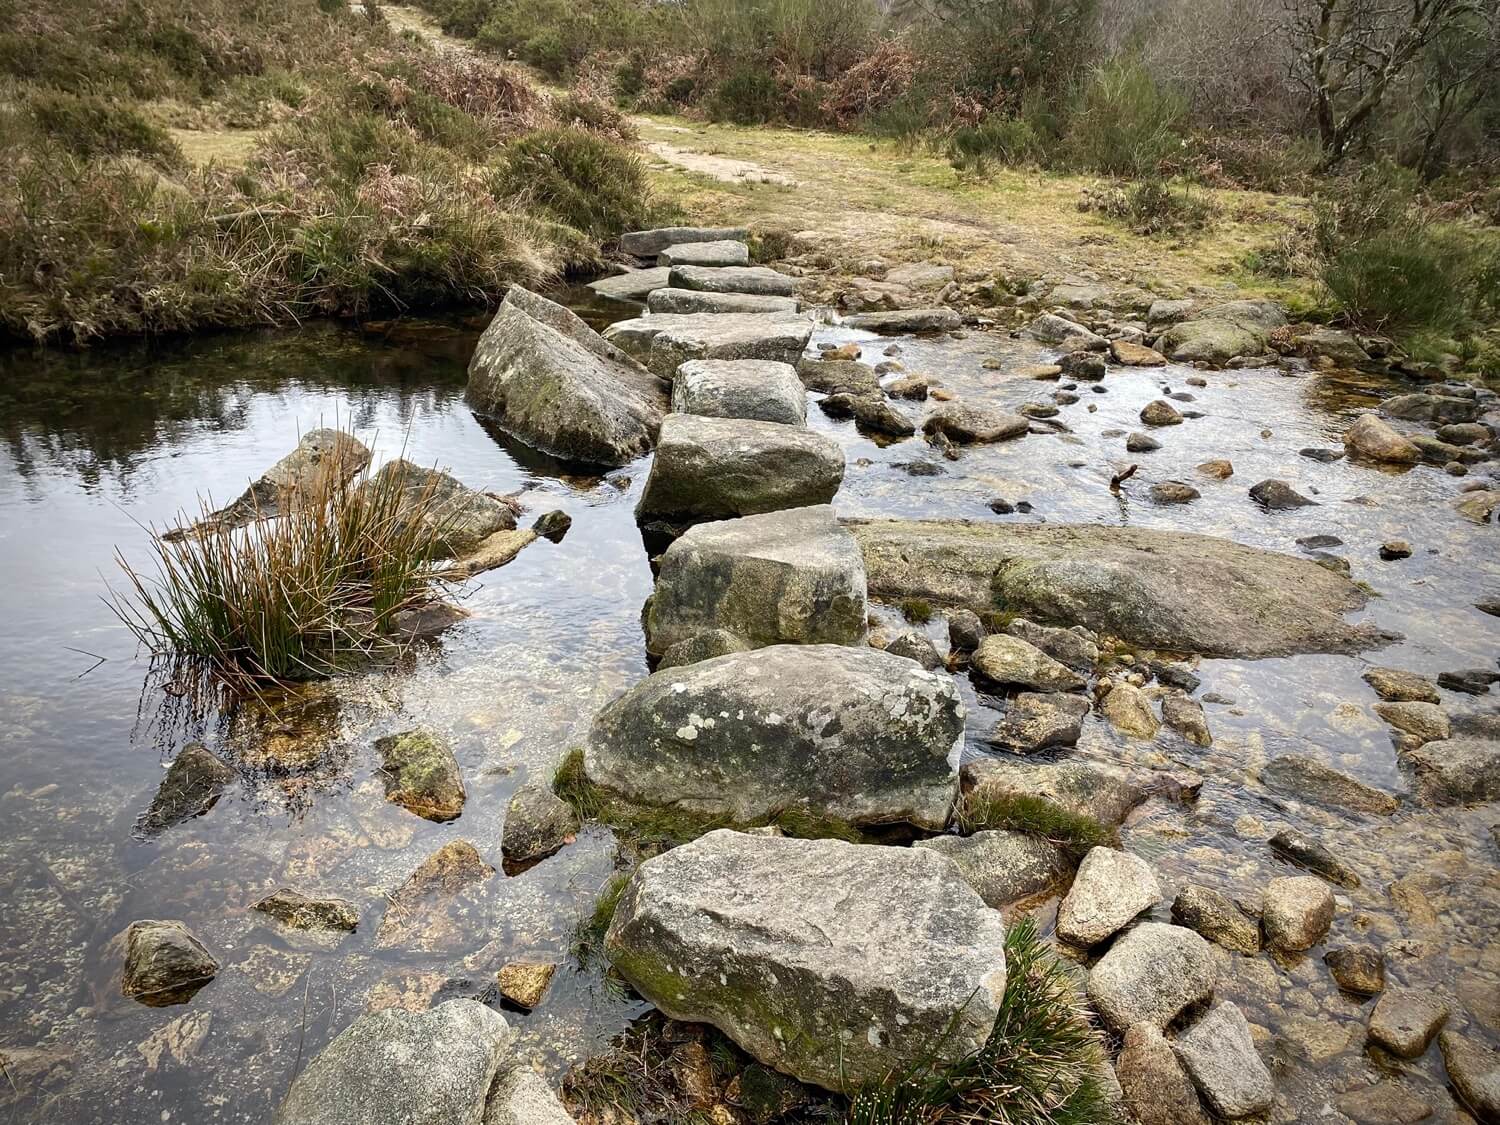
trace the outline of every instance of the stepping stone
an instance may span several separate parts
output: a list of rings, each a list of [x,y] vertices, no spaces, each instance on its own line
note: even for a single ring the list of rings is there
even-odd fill
[[[806,393],[794,367],[780,362],[759,360],[701,360],[687,362],[679,368],[673,381],[672,408],[675,413],[773,422],[789,425],[804,425],[806,418]]]
[[[648,301],[650,294],[665,287],[668,282],[669,268],[662,267],[628,271],[588,283],[588,288],[601,297],[616,300],[634,302]]]
[[[845,327],[888,335],[913,334],[956,330],[962,327],[962,318],[955,310],[943,308],[869,312],[843,317],[843,323]]]
[[[812,322],[806,317],[790,314],[725,313],[696,313],[692,314],[661,314],[620,322],[606,329],[603,337],[644,361],[661,378],[671,380],[682,363],[696,359],[760,359],[796,364],[812,334]]]
[[[911,661],[870,648],[819,644],[771,646],[656,672],[603,709],[594,720],[584,751],[587,777],[634,803],[745,824],[763,822],[792,807],[858,824],[906,823],[939,831],[947,823],[956,789],[948,756],[963,735],[963,708],[951,677],[925,671]]]
[[[733,240],[717,240],[704,242],[680,243],[667,248],[659,253],[657,259],[658,266],[736,267],[749,265],[749,248],[744,242]]]
[[[1066,692],[1079,690],[1085,686],[1085,680],[1071,669],[1021,638],[1002,633],[984,637],[971,658],[971,669],[981,680],[1004,687],[1019,687],[1042,692]]]
[[[1262,912],[1262,922],[1268,946],[1285,951],[1302,951],[1310,948],[1326,935],[1333,919],[1335,904],[1332,892],[1324,881],[1314,876],[1292,876],[1272,879],[1266,888]]]
[[[688,265],[671,267],[668,279],[669,287],[709,292],[750,294],[788,297],[795,295],[796,279],[765,266],[750,266],[717,268]]]
[[[475,410],[492,416],[502,428],[526,444],[559,458],[603,466],[620,466],[651,450],[667,408],[667,386],[601,337],[567,309],[514,285],[479,341],[470,364],[466,396]]]
[[[703,313],[719,314],[738,313],[796,313],[799,309],[799,301],[794,297],[772,296],[736,293],[712,293],[665,287],[665,276],[660,287],[656,288],[645,297],[648,311],[654,314],[680,314]]]
[[[949,401],[928,416],[923,425],[924,432],[941,434],[957,442],[966,443],[991,443],[1024,436],[1030,430],[1030,421],[1023,416],[998,409]]]
[[[1261,780],[1269,789],[1303,800],[1352,811],[1386,815],[1394,813],[1398,805],[1396,798],[1305,755],[1289,754],[1272,760],[1261,770]]]
[[[687,414],[672,414],[662,423],[659,446],[636,511],[637,520],[655,519],[687,523],[731,518],[831,502],[844,475],[844,454],[838,443],[829,437],[798,427],[756,420],[710,418]]]
[[[667,248],[681,244],[726,241],[745,241],[750,235],[746,228],[669,227],[626,233],[620,236],[619,247],[623,253],[643,258],[654,258]]]
[[[866,583],[862,556],[852,536],[839,525],[831,506],[819,505],[697,525],[674,542],[662,557],[655,592],[643,617],[648,651],[658,655],[701,634],[721,630],[729,632],[743,649],[786,643],[863,645],[866,640]]]
[[[837,841],[768,838],[720,830],[644,862],[626,888],[605,943],[614,968],[671,1018],[713,1024],[754,1057],[802,1081],[849,1093],[920,1064],[955,1062],[982,1047],[993,1029],[1005,983],[1004,923],[962,879],[956,865],[930,849],[856,846]]]

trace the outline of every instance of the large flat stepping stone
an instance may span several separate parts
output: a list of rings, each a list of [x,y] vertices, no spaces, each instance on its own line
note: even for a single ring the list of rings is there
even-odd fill
[[[599,296],[616,300],[635,302],[647,301],[650,293],[667,286],[669,267],[663,266],[648,269],[632,270],[590,282],[587,286]]]
[[[749,248],[743,241],[731,240],[717,240],[701,242],[680,243],[660,251],[657,261],[659,266],[743,267],[749,265]]]
[[[620,236],[619,247],[623,253],[644,258],[654,258],[669,247],[689,243],[697,243],[729,240],[742,241],[749,237],[748,228],[667,227],[626,233]]]
[[[492,416],[503,429],[526,444],[562,459],[603,466],[620,466],[651,450],[668,406],[668,386],[595,332],[571,311],[514,285],[479,341],[469,367],[467,399],[478,412]]]
[[[806,393],[794,367],[788,364],[764,360],[694,360],[681,365],[674,377],[671,402],[674,413],[753,420],[800,426],[806,422]]]
[[[824,645],[774,645],[657,672],[605,707],[595,718],[585,748],[585,770],[591,781],[632,801],[745,824],[764,821],[793,808],[858,824],[906,823],[939,831],[946,824],[956,791],[956,777],[948,759],[963,733],[963,708],[951,677],[926,671],[913,661],[868,648]]]
[[[795,295],[796,279],[768,267],[760,266],[730,267],[718,268],[702,266],[683,265],[671,267],[668,282],[670,287],[710,292],[737,293],[780,296]]]
[[[853,538],[839,525],[831,506],[822,505],[697,525],[675,541],[662,557],[658,580],[644,620],[648,651],[658,655],[711,631],[727,631],[745,649],[784,643],[865,644],[867,632],[866,585],[862,557]]]
[[[702,313],[722,314],[735,313],[796,313],[800,306],[796,297],[773,296],[738,293],[714,293],[666,287],[655,288],[645,299],[649,313],[658,314],[679,314]]]
[[[605,330],[604,338],[645,362],[651,371],[669,381],[683,362],[696,359],[759,359],[795,364],[805,349],[812,332],[812,323],[808,318],[790,313],[770,314],[738,313],[722,314],[700,313],[692,314],[657,314],[616,323]]]
[[[964,520],[845,520],[864,552],[872,596],[896,603],[915,597],[940,605],[986,612],[999,603],[1029,619],[1067,626],[1082,625],[1144,647],[1225,657],[1255,658],[1313,652],[1356,652],[1385,643],[1390,637],[1372,625],[1346,623],[1344,613],[1363,607],[1368,596],[1347,578],[1303,559],[1201,534],[1099,525],[970,523]]]
[[[962,318],[956,311],[948,308],[932,308],[883,311],[857,314],[843,318],[843,323],[846,327],[873,332],[884,335],[914,334],[956,330],[962,327]]]
[[[758,1060],[802,1081],[849,1093],[921,1064],[955,1062],[983,1046],[993,1028],[1005,985],[1004,928],[1000,915],[983,904],[950,861],[930,850],[854,845],[838,842],[756,837],[720,830],[645,862],[624,892],[605,943],[614,966],[640,993],[674,1019],[713,1024]]]
[[[803,428],[761,421],[672,414],[663,422],[657,453],[636,511],[637,518],[689,523],[731,518],[831,502],[841,483],[844,471],[844,452],[835,440]]]

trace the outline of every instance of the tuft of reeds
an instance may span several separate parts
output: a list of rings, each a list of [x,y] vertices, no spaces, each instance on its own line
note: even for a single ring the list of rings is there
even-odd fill
[[[1094,846],[1107,846],[1113,842],[1113,833],[1102,823],[1088,816],[1070,812],[1040,797],[1010,794],[989,794],[981,788],[962,797],[957,810],[958,826],[966,834],[986,829],[1005,829],[1040,836],[1064,848],[1078,858]]]
[[[951,1066],[919,1064],[906,1073],[856,1095],[851,1102],[846,1125],[1109,1125],[1116,1120],[1101,1081],[1104,1058],[1100,1035],[1090,1023],[1068,968],[1039,937],[1035,921],[1027,916],[1011,927],[1006,938],[1007,981],[994,1029],[982,1049]]]
[[[216,519],[208,501],[194,533],[177,539],[153,531],[151,546],[155,575],[144,574],[116,552],[130,587],[108,599],[117,616],[153,655],[194,662],[216,679],[232,687],[254,688],[260,685],[329,675],[352,661],[397,644],[390,634],[395,613],[438,597],[442,584],[437,558],[444,530],[441,518],[416,518],[426,509],[438,509],[430,489],[412,496],[399,473],[369,475],[367,470],[350,481],[327,473],[281,498],[274,518],[258,518],[242,528],[228,527]]]

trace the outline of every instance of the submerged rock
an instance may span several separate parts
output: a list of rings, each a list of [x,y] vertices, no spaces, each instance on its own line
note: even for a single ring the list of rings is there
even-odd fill
[[[1161,901],[1162,893],[1154,872],[1146,861],[1133,854],[1104,847],[1093,847],[1080,864],[1072,886],[1059,907],[1056,925],[1057,935],[1071,944],[1086,947],[1097,945],[1124,927],[1137,916]]]
[[[1421,702],[1381,702],[1374,705],[1376,714],[1399,733],[1398,744],[1402,750],[1415,749],[1429,742],[1447,740],[1451,735],[1451,725],[1447,713],[1436,704]]]
[[[689,265],[673,266],[669,275],[668,287],[706,292],[731,293],[777,296],[791,296],[795,294],[796,279],[765,266],[751,266],[718,268]]]
[[[744,313],[798,313],[800,306],[796,297],[735,293],[717,293],[666,287],[666,270],[661,270],[661,287],[654,288],[646,298],[648,311],[654,314],[683,314],[702,313],[721,314]]]
[[[1393,814],[1399,804],[1395,797],[1365,784],[1306,755],[1287,754],[1273,760],[1262,769],[1261,780],[1270,789],[1301,800],[1352,811],[1386,815]]]
[[[1493,1125],[1500,1120],[1500,1052],[1493,1047],[1466,1038],[1451,1030],[1445,1030],[1439,1036],[1439,1046],[1448,1075],[1464,1102],[1484,1125]]]
[[[203,814],[213,807],[224,793],[238,778],[237,772],[201,744],[196,743],[185,746],[168,769],[149,808],[138,823],[138,830],[145,835],[155,835],[175,825]]]
[[[476,1001],[456,998],[421,1013],[392,1008],[359,1016],[298,1074],[274,1119],[277,1125],[483,1125],[486,1101],[514,1034],[500,1014]]]
[[[377,932],[376,945],[380,948],[406,948],[427,953],[461,948],[468,937],[462,918],[476,891],[496,874],[496,869],[485,862],[470,842],[458,838],[429,855],[389,898],[389,904]]]
[[[466,798],[461,772],[451,749],[443,740],[429,731],[415,729],[384,737],[376,741],[375,748],[382,761],[381,770],[387,799],[429,820],[443,822],[455,819],[461,814]]]
[[[735,637],[741,650],[783,643],[860,645],[866,640],[866,579],[859,547],[825,504],[698,525],[685,533],[662,555],[656,589],[643,618],[648,651],[656,655],[701,634],[722,630]]]
[[[289,888],[279,889],[255,903],[253,909],[265,913],[292,928],[302,930],[327,930],[355,932],[358,922],[358,909],[346,900],[331,896],[308,896]]]
[[[830,503],[844,477],[844,455],[841,446],[831,438],[805,429],[769,422],[673,414],[663,423],[658,449],[636,511],[637,519],[656,518],[690,522],[722,519]]]
[[[1255,1049],[1248,1022],[1237,1005],[1224,1001],[1214,1005],[1207,1015],[1177,1040],[1175,1050],[1206,1101],[1220,1117],[1233,1120],[1263,1112],[1271,1107],[1275,1093],[1271,1075]]]
[[[1273,302],[1265,300],[1236,300],[1205,308],[1192,317],[1170,325],[1157,341],[1157,346],[1171,359],[1180,362],[1199,361],[1221,367],[1235,357],[1265,354],[1271,331],[1286,324],[1285,312]]]
[[[1341,614],[1364,605],[1365,595],[1353,583],[1306,560],[1196,534],[1094,525],[971,523],[961,521],[849,520],[844,521],[862,547],[872,595],[894,603],[916,597],[940,605],[987,611],[998,602],[1035,620],[1088,627],[1137,645],[1213,656],[1258,657],[1308,652],[1347,652],[1375,646],[1383,637],[1370,627],[1345,624]]]
[[[1369,944],[1330,949],[1323,957],[1340,989],[1361,996],[1369,996],[1379,994],[1385,987],[1385,971],[1384,960],[1379,950]]]
[[[1140,1022],[1162,1031],[1183,1009],[1210,996],[1217,977],[1217,961],[1209,944],[1193,930],[1163,923],[1143,922],[1116,941],[1089,973],[1087,995],[1108,1026],[1119,1033]]]
[[[622,465],[653,448],[667,405],[667,388],[662,382],[601,337],[568,310],[514,285],[479,341],[469,367],[467,398],[477,411],[494,416],[499,425],[524,443],[563,459],[608,466]]]
[[[1271,837],[1269,845],[1272,851],[1281,858],[1305,869],[1309,870],[1338,885],[1353,888],[1362,885],[1358,875],[1326,847],[1311,837],[1288,830],[1282,830]]]
[[[761,360],[706,360],[685,362],[677,371],[672,388],[672,410],[677,413],[753,420],[799,426],[806,421],[806,394],[794,368],[788,364]]]
[[[954,861],[965,879],[988,906],[999,909],[1044,893],[1062,884],[1073,869],[1065,850],[1051,841],[1023,832],[1004,830],[983,830],[968,836],[943,835],[915,842],[912,847],[932,849]]]
[[[1400,1058],[1415,1059],[1425,1052],[1450,1014],[1448,1006],[1429,991],[1406,988],[1392,988],[1383,992],[1370,1015],[1369,1040]]]
[[[750,836],[721,829],[643,863],[621,898],[605,943],[614,966],[639,992],[674,1019],[712,1023],[758,1060],[802,1081],[849,1092],[920,1062],[956,1061],[984,1044],[993,1026],[1005,985],[1004,927],[999,914],[984,905],[951,861],[930,850]]]
[[[387,463],[360,488],[376,496],[399,495],[390,516],[393,530],[417,525],[423,538],[432,545],[432,554],[438,557],[459,558],[470,553],[496,532],[513,530],[516,526],[517,508],[490,494],[469,488],[447,473],[423,468],[403,459]]]
[[[181,920],[147,920],[132,922],[123,934],[124,960],[121,981],[122,994],[152,1008],[186,1003],[218,974],[220,963]]]
[[[603,709],[595,719],[585,749],[586,772],[591,781],[643,805],[663,805],[704,817],[726,816],[741,824],[765,820],[793,807],[859,824],[902,822],[937,830],[947,822],[956,787],[948,756],[963,734],[963,708],[950,678],[925,671],[913,662],[872,649],[818,644],[772,646],[655,673]]]
[[[1422,458],[1419,449],[1376,415],[1367,413],[1360,416],[1344,434],[1344,443],[1348,451],[1375,461],[1397,464],[1414,464]]]

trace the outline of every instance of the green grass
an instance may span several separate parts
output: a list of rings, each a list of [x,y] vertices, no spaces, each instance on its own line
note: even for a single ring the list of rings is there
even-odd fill
[[[933,607],[927,600],[918,598],[911,598],[901,601],[900,608],[903,616],[908,622],[916,624],[926,624],[931,620],[933,613]]]
[[[611,876],[602,889],[590,913],[579,921],[573,930],[570,939],[570,951],[581,966],[587,967],[594,964],[602,964],[604,960],[604,940],[612,922],[621,897],[634,872],[617,872]]]
[[[982,789],[964,795],[960,800],[957,815],[960,828],[966,835],[985,829],[1009,829],[1042,837],[1064,847],[1077,856],[1096,846],[1106,846],[1113,842],[1115,834],[1098,820],[1068,811],[1045,799],[1033,796],[985,794]]]
[[[198,666],[219,682],[242,688],[331,674],[354,659],[396,644],[389,636],[392,616],[398,611],[439,597],[440,581],[434,557],[443,534],[441,521],[412,518],[431,505],[432,491],[409,497],[401,473],[362,474],[348,481],[329,471],[307,486],[282,494],[274,518],[257,518],[246,527],[215,518],[209,503],[203,503],[203,518],[184,536],[153,534],[150,549],[156,573],[144,574],[116,554],[129,588],[112,596],[111,608],[152,655]]]
[[[1007,982],[995,1026],[983,1049],[953,1066],[938,1067],[927,1064],[853,1097],[846,1125],[970,1125],[983,1121],[995,1125],[1109,1125],[1115,1120],[1100,1077],[1106,1060],[1099,1033],[1091,1026],[1068,968],[1038,937],[1035,921],[1027,916],[1011,927],[1006,937]]]

